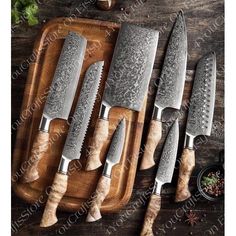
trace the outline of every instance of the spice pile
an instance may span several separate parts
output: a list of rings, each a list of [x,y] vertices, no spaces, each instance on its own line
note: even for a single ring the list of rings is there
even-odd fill
[[[202,187],[204,192],[215,197],[218,197],[224,194],[224,178],[222,173],[218,170],[219,171],[213,172],[213,171],[208,173],[207,176],[204,176],[202,181],[201,182]]]

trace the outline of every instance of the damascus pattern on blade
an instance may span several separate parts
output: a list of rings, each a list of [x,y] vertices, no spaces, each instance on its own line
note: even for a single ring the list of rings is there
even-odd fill
[[[198,63],[196,71],[192,93],[190,101],[190,105],[189,109],[187,122],[186,133],[195,137],[199,135],[210,135],[212,126],[215,98],[216,74],[216,57],[214,51],[203,56]]]
[[[102,72],[103,63],[102,61],[93,64],[90,66],[85,75],[85,77],[78,101],[69,131],[64,147],[62,155],[67,158],[71,160],[80,158],[80,154],[82,146],[90,119],[95,101],[100,81]]]
[[[177,152],[178,146],[179,135],[179,131],[178,120],[176,120],[174,124],[172,126],[169,132],[165,142],[161,157],[156,176],[156,179],[160,181],[164,184],[165,183],[169,183],[171,182],[174,170]]]
[[[161,73],[160,80],[155,101],[155,105],[160,108],[167,108],[167,107],[171,108],[180,109],[182,98],[184,86],[186,70],[187,58],[187,35],[185,22],[184,17],[182,11],[178,15],[171,34],[168,45]]]
[[[108,152],[107,156],[106,161],[113,163],[111,164],[115,164],[119,163],[123,149],[123,147],[125,139],[125,121],[126,120],[122,119],[119,124],[117,128],[116,129],[111,142]]]
[[[144,97],[147,91],[155,58],[158,39],[158,31],[143,28],[125,23],[121,27],[118,37],[109,71],[104,93],[103,100],[111,106],[119,106],[138,111],[140,111],[143,104]]]
[[[79,75],[81,70],[87,42],[85,38],[71,31],[66,38],[61,52],[50,89],[45,105],[43,113],[52,119],[59,118],[66,119],[68,118],[71,107],[79,79]]]

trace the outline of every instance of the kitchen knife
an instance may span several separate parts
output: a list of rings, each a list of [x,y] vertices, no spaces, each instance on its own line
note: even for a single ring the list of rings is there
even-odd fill
[[[155,58],[158,40],[158,31],[144,28],[127,23],[123,23],[121,26],[114,51],[103,96],[98,120],[95,127],[94,136],[92,140],[89,156],[87,162],[86,170],[93,170],[101,166],[100,155],[101,150],[108,136],[109,120],[109,110],[113,107],[118,106],[136,111],[140,111],[144,102],[144,98],[147,93],[149,83]]]
[[[120,122],[114,134],[110,145],[102,175],[99,180],[98,183],[96,190],[96,194],[92,201],[86,220],[88,222],[93,222],[99,220],[101,217],[100,208],[102,204],[102,203],[108,194],[110,189],[111,177],[111,173],[113,166],[119,163],[120,161],[125,139],[125,119],[123,118]]]
[[[69,163],[75,159],[80,159],[81,152],[83,141],[85,137],[90,118],[95,101],[101,77],[104,62],[102,60],[91,65],[86,72],[85,77],[82,88],[76,108],[68,134],[66,140],[62,154],[61,159],[59,166],[58,171],[55,176],[47,202],[43,215],[40,226],[45,227],[51,226],[57,222],[56,211],[58,205],[63,196],[67,190],[68,172]]]
[[[33,145],[29,159],[27,162],[27,167],[23,177],[23,182],[31,182],[37,180],[39,177],[38,173],[37,168],[38,163],[43,156],[47,150],[49,145],[49,127],[51,121],[58,118],[67,120],[69,115],[70,110],[72,105],[78,82],[81,70],[86,48],[87,40],[83,36],[79,35],[74,32],[70,32],[66,38],[63,46],[50,88],[44,108],[37,136],[35,137]]]
[[[205,135],[210,136],[212,125],[213,116],[215,99],[216,75],[216,56],[214,52],[210,52],[204,56],[200,59],[197,66],[196,71],[192,93],[191,97],[187,121],[186,132],[185,136],[184,149],[181,157],[178,181],[175,200],[178,202],[185,200],[191,196],[188,186],[189,180],[195,164],[194,140],[197,136],[201,135]]]
[[[180,109],[184,87],[187,59],[187,37],[186,26],[184,16],[182,11],[180,11],[176,19],[169,41],[160,78],[160,81],[157,92],[152,116],[149,129],[146,143],[144,153],[140,167],[141,170],[147,169],[151,167],[155,164],[153,156],[156,148],[161,138],[162,134],[162,123],[161,121],[162,113],[165,108],[169,108]]]
[[[143,227],[142,229],[141,236],[152,236],[154,235],[152,229],[153,223],[159,212],[161,207],[161,189],[163,184],[171,182],[174,170],[176,159],[177,151],[178,147],[179,133],[178,119],[176,119],[169,132],[165,142],[157,172],[156,174],[154,186],[152,195],[151,195],[148,206],[145,216]]]

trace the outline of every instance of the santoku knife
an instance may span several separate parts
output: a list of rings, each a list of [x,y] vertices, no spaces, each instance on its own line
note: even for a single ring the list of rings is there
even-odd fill
[[[155,165],[154,158],[154,153],[157,146],[161,138],[162,134],[162,124],[161,120],[162,116],[162,113],[165,108],[169,108],[180,109],[184,87],[187,59],[187,37],[186,26],[184,16],[182,11],[180,11],[176,19],[169,41],[161,73],[160,80],[157,92],[152,116],[149,129],[146,143],[144,153],[140,167],[141,170],[150,168]]]
[[[102,73],[102,69],[104,62],[100,61],[95,63],[90,66],[86,72],[83,84],[73,118],[71,123],[62,154],[61,159],[59,166],[58,171],[55,176],[45,209],[43,215],[40,226],[43,227],[47,227],[56,223],[57,222],[56,211],[58,205],[63,196],[67,190],[68,172],[69,163],[75,159],[80,159],[81,152],[83,141],[85,137],[87,129],[92,112],[96,97]]]
[[[113,107],[118,106],[136,111],[140,111],[143,105],[145,95],[147,94],[148,86],[150,81],[152,70],[154,63],[158,40],[158,31],[144,28],[127,23],[123,23],[120,29],[113,55],[103,96],[99,116],[99,120],[97,121],[87,163],[86,170],[92,170],[97,168],[102,165],[99,156],[102,148],[108,136],[109,122],[109,110]]]
[[[110,189],[111,179],[111,174],[113,166],[119,163],[121,157],[125,139],[125,129],[126,131],[125,119],[123,118],[120,122],[113,135],[113,137],[110,145],[102,175],[98,182],[98,184],[96,190],[96,194],[92,201],[86,220],[88,222],[93,222],[99,220],[101,217],[100,208],[102,204],[102,203],[108,194]]]
[[[197,136],[201,135],[205,135],[210,136],[212,125],[214,109],[215,98],[216,76],[216,57],[214,52],[210,52],[204,56],[200,59],[197,66],[196,71],[192,93],[190,101],[190,105],[188,114],[186,130],[184,148],[181,158],[180,164],[179,175],[176,194],[175,198],[176,202],[184,201],[191,196],[188,186],[189,180],[195,164],[194,140]]]
[[[31,182],[39,178],[37,167],[38,163],[43,156],[47,150],[49,145],[49,127],[51,121],[58,118],[67,120],[70,112],[79,79],[80,74],[85,53],[87,41],[84,37],[73,32],[70,32],[66,38],[63,46],[50,88],[44,108],[43,113],[39,127],[38,133],[34,141],[30,156],[27,162],[27,167],[23,177],[23,182]]]
[[[154,235],[152,229],[153,223],[159,212],[161,207],[161,189],[163,184],[171,182],[174,170],[176,159],[177,151],[178,147],[179,133],[178,119],[176,119],[169,132],[165,142],[160,161],[157,171],[152,195],[151,195],[148,206],[145,216],[144,222],[141,234],[141,236],[152,236]]]

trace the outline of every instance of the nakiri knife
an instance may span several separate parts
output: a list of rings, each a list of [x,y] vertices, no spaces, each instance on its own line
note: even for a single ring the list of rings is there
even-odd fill
[[[158,214],[160,210],[161,206],[161,190],[163,185],[167,183],[171,183],[175,165],[178,147],[179,134],[179,130],[178,119],[176,119],[169,132],[166,139],[159,164],[158,167],[156,175],[155,180],[153,191],[150,198],[147,210],[146,211],[143,227],[140,235],[143,236],[154,236],[152,228],[154,221]]]
[[[156,148],[158,144],[161,139],[162,133],[162,113],[165,108],[169,108],[180,109],[183,94],[185,79],[187,59],[187,37],[186,26],[184,16],[182,11],[180,11],[177,17],[174,25],[172,31],[165,56],[160,78],[158,89],[156,95],[153,112],[150,124],[144,151],[144,154],[141,162],[140,169],[142,170],[150,168],[155,165],[154,157],[154,153]]]
[[[95,193],[96,193],[95,197],[92,200],[88,214],[86,220],[86,222],[93,222],[98,220],[102,217],[100,211],[101,206],[104,200],[108,194],[110,189],[112,169],[114,165],[119,164],[122,153],[125,139],[125,129],[126,131],[125,119],[123,118],[118,125],[113,135],[113,136],[107,155],[102,175],[99,180],[97,186]]]
[[[63,150],[60,163],[58,168],[58,172],[56,173],[46,205],[41,222],[40,227],[46,227],[51,226],[57,222],[56,211],[58,205],[60,201],[65,193],[67,189],[68,173],[69,164],[72,160],[76,159],[80,159],[81,152],[82,146],[86,133],[89,122],[91,116],[97,93],[101,77],[104,62],[102,60],[91,65],[86,72],[84,80],[77,105],[73,117],[66,140]]]
[[[101,166],[100,155],[101,150],[108,137],[109,121],[109,112],[111,108],[117,106],[136,111],[140,111],[143,105],[145,96],[147,93],[148,88],[154,63],[158,40],[159,32],[155,30],[144,28],[128,23],[123,23],[120,28],[113,55],[106,83],[99,115],[99,118],[96,124],[94,134],[91,145],[89,156],[87,161],[86,170],[93,170]]]
[[[51,121],[58,118],[67,120],[70,112],[79,79],[79,78],[86,49],[87,40],[82,36],[74,32],[70,32],[65,39],[61,53],[55,71],[53,80],[51,84],[44,108],[37,136],[35,137],[33,145],[30,156],[27,162],[27,167],[23,177],[22,181],[26,183],[34,181],[39,178],[37,167],[40,160],[48,149],[49,145],[49,127]]]
[[[184,147],[181,158],[180,163],[179,175],[175,199],[176,202],[180,202],[188,199],[191,195],[190,191],[188,186],[190,177],[195,165],[195,161],[194,140],[197,136],[202,135],[210,136],[211,132],[213,118],[215,98],[216,78],[216,56],[214,52],[210,52],[204,56],[200,59],[197,65],[191,97],[189,107],[186,129]]]

